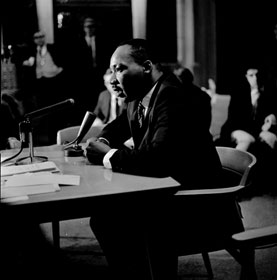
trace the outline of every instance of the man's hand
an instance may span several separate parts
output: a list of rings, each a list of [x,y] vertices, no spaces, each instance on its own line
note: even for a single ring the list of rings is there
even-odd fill
[[[255,142],[255,138],[252,135],[245,131],[241,130],[236,130],[232,132],[231,135],[232,140],[234,140],[237,145],[236,144],[236,148],[240,150],[246,151],[250,148],[248,147]]]
[[[84,151],[86,156],[91,163],[99,164],[103,164],[103,159],[106,154],[111,148],[106,144],[93,137],[94,138],[90,138],[87,142],[87,144],[84,148]]]
[[[259,136],[260,136],[261,141],[263,141],[273,149],[276,147],[277,143],[277,137],[274,133],[267,131],[262,131]]]
[[[277,125],[277,123],[276,118],[274,114],[269,114],[271,115],[268,115],[265,119],[264,123],[262,127],[262,131],[270,131],[270,130],[272,127]]]

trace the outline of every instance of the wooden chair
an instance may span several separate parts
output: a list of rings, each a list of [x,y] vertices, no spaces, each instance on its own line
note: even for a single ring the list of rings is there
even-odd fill
[[[179,191],[176,195],[185,197],[184,202],[189,199],[196,199],[197,203],[205,202],[210,204],[215,198],[217,202],[226,198],[226,197],[232,201],[237,205],[236,200],[237,193],[248,185],[249,181],[249,173],[255,164],[256,160],[255,156],[250,153],[238,150],[234,148],[226,147],[216,147],[217,151],[219,155],[224,172],[226,172],[226,187],[221,188],[209,189],[185,190]],[[209,279],[213,279],[213,273],[209,257],[208,252],[226,249],[236,260],[240,259],[239,254],[232,248],[231,241],[231,237],[226,241],[225,239],[215,245],[211,243],[214,241],[208,241],[206,245],[202,246],[197,244],[195,249],[193,244],[192,249],[180,248],[178,256],[201,253],[207,270]],[[238,182],[230,184],[229,178],[231,178]],[[204,235],[210,230],[207,228],[203,235]],[[237,209],[238,213],[239,209]]]

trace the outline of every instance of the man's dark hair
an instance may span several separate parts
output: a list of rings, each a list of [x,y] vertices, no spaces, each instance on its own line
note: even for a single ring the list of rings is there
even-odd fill
[[[118,47],[121,46],[126,45],[130,45],[132,50],[130,55],[132,56],[135,62],[141,65],[147,60],[151,60],[153,64],[157,64],[158,62],[158,60],[155,54],[155,53],[150,45],[147,41],[147,40],[139,38],[135,38],[133,39],[125,40],[118,45]]]

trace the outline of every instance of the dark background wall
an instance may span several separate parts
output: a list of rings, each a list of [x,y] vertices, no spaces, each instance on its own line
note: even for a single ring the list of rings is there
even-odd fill
[[[157,54],[163,62],[167,63],[171,63],[176,62],[177,52],[177,42],[176,38],[177,34],[176,27],[176,5],[175,1],[169,0],[162,0],[164,1],[156,0],[148,1],[147,10],[147,20],[146,37],[152,44],[156,48]]]
[[[210,71],[217,83],[219,92],[228,93],[235,74],[243,70],[248,62],[262,62],[274,45],[274,37],[273,28],[276,23],[276,0],[244,0],[205,0],[205,4],[199,0],[194,0],[196,10],[195,14],[196,24],[195,35],[196,53],[196,62],[203,71],[199,71],[202,83],[208,79]],[[67,32],[79,32],[81,18],[87,15],[97,15],[100,26],[107,38],[107,43],[116,44],[120,41],[132,36],[131,0],[53,0],[55,20],[58,13],[63,12],[68,15]],[[147,38],[152,41],[164,62],[175,62],[177,58],[176,25],[176,1],[168,0],[148,0],[147,11]],[[1,6],[2,44],[23,44],[30,43],[33,33],[38,27],[35,0],[3,0]],[[55,39],[58,40],[63,32],[57,28],[57,22],[55,22]],[[208,9],[207,1],[215,4],[215,14]],[[215,24],[215,34],[209,34],[207,26]],[[211,63],[210,49],[215,48],[215,62]],[[213,40],[208,40],[214,36],[216,44],[212,46]]]
[[[246,67],[251,64],[262,66],[268,58],[267,57],[272,52],[275,45],[274,31],[274,26],[277,22],[277,1],[270,0],[268,1],[246,0],[240,1],[237,0],[229,1],[216,0],[216,15],[217,73],[217,83],[219,92],[227,93],[232,89],[232,85],[237,75],[243,73]]]
[[[34,0],[5,0],[1,2],[1,26],[2,40],[1,44],[10,45],[23,44],[29,44],[33,34],[37,28],[38,24],[36,8],[36,4]]]
[[[132,25],[131,4],[129,0],[119,0],[115,1],[111,0],[98,1],[100,0],[84,1],[73,0],[65,1],[54,1],[55,35],[55,41],[61,41],[63,36],[67,35],[68,37],[83,33],[82,21],[86,17],[92,17],[96,19],[98,31],[101,32],[101,37],[106,38],[105,41],[109,44],[116,46],[121,41],[132,37]],[[57,16],[59,13],[63,13],[65,17],[65,20],[62,28],[58,29]]]

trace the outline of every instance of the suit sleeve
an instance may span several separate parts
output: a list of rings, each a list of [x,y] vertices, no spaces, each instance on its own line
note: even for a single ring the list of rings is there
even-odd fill
[[[179,135],[178,120],[180,120],[180,112],[183,112],[182,108],[183,104],[181,101],[177,88],[173,87],[167,87],[159,92],[153,106],[153,111],[149,116],[149,125],[139,146],[132,150],[128,149],[119,149],[110,159],[114,171],[150,176],[164,177],[169,175],[170,171],[169,167],[175,157],[172,152],[172,146],[174,142],[178,140]]]

